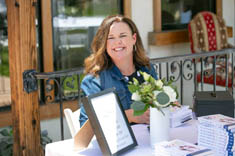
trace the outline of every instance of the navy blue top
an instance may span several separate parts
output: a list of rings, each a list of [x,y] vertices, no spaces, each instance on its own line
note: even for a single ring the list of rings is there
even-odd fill
[[[90,96],[88,95],[94,94],[106,89],[115,87],[116,91],[118,95],[124,110],[130,109],[130,106],[132,102],[131,98],[132,94],[129,92],[128,87],[128,81],[125,77],[115,65],[114,65],[109,69],[105,70],[101,72],[100,73],[98,77],[89,74],[84,77],[81,84],[81,88],[85,95],[86,96]],[[146,67],[142,66],[137,68],[139,70],[147,73],[154,77],[156,79],[158,79],[157,75],[153,67],[153,65],[152,64],[150,69]],[[88,118],[84,108],[82,104],[81,106],[80,115],[80,126],[82,126]]]

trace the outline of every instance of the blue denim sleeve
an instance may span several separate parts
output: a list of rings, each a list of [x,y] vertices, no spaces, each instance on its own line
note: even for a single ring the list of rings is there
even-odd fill
[[[150,75],[151,74],[157,81],[158,79],[158,77],[154,67],[152,63],[151,65]]]
[[[86,75],[88,76],[85,76],[81,84],[81,88],[82,90],[85,95],[86,96],[87,96],[97,93],[101,91],[100,80],[100,79],[91,75]],[[82,103],[80,110],[80,117],[79,119],[80,125],[81,128],[82,126],[88,118],[88,117],[83,106],[83,105]]]

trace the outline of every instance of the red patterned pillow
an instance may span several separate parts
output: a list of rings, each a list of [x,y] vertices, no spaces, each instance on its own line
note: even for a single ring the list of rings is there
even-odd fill
[[[227,31],[224,20],[213,13],[206,11],[197,14],[190,22],[188,26],[190,43],[191,43],[191,49],[193,53],[207,52],[211,51],[220,50],[226,48],[229,46],[227,41],[228,35],[227,36]]]
[[[217,16],[213,13],[211,12],[205,11],[197,14],[190,22],[188,26],[189,36],[190,41],[191,45],[191,49],[192,53],[211,52],[211,51],[220,50],[226,48],[230,48],[230,45],[228,43],[228,38],[226,26],[224,21],[222,17]],[[216,68],[216,85],[225,86],[226,82],[225,77],[225,70],[224,66],[220,66]],[[204,72],[208,73],[203,78],[204,83],[214,84],[214,78],[213,74],[212,69],[208,69]],[[202,59],[204,60],[206,64],[214,62],[213,61],[213,57],[209,57]],[[231,78],[231,69],[229,73],[228,72],[229,77],[228,86],[230,86],[230,88],[232,83]],[[197,73],[197,81],[201,83],[201,73]],[[224,56],[220,56],[221,59],[225,58]],[[199,60],[195,61],[198,62]]]

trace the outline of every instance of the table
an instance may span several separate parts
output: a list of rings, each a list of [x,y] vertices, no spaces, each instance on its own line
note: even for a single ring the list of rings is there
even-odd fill
[[[46,156],[102,156],[102,153],[99,147],[98,143],[94,137],[90,144],[89,144],[88,148],[80,151],[74,151],[73,146],[73,139],[66,140],[52,143],[46,145]],[[139,145],[134,148],[122,154],[124,156],[141,156],[145,155],[149,156],[153,155],[153,150],[150,145],[150,141],[148,128],[146,127],[149,125],[141,124],[131,126],[135,135],[138,144]],[[170,138],[171,140],[175,139],[179,139],[192,143],[196,143],[197,141],[197,129],[198,121],[196,120],[192,120],[179,127],[170,129]]]

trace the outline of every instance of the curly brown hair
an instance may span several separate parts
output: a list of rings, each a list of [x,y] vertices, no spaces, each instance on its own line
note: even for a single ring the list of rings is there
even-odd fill
[[[136,34],[136,45],[135,51],[133,57],[134,65],[137,66],[145,66],[150,68],[150,61],[145,52],[140,35],[136,26],[132,20],[128,18],[121,15],[113,15],[105,18],[98,29],[96,34],[92,42],[91,47],[93,53],[88,57],[85,59],[84,63],[85,67],[84,72],[86,74],[91,74],[96,76],[98,75],[100,71],[107,69],[113,65],[113,63],[111,59],[107,53],[106,48],[108,36],[111,25],[115,22],[123,22],[127,24],[130,28],[132,32],[132,36],[135,32]]]

